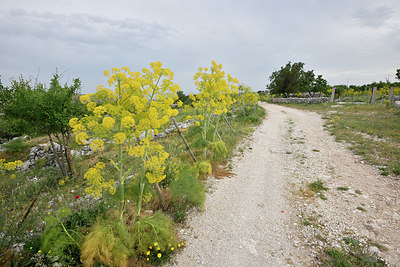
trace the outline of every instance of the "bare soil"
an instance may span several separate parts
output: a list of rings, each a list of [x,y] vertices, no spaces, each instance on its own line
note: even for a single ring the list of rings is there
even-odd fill
[[[375,255],[382,258],[391,266],[400,266],[400,184],[398,177],[382,176],[377,168],[364,163],[361,157],[353,154],[344,144],[335,142],[334,137],[324,130],[322,117],[315,113],[265,103],[261,104],[267,111],[267,117],[248,140],[240,145],[232,162],[234,177],[222,179],[210,178],[208,186],[209,191],[204,212],[192,211],[184,227],[179,233],[186,242],[185,247],[171,264],[178,266],[308,266],[323,265],[324,251],[327,247],[340,248],[345,245],[343,238],[350,237],[358,240]],[[319,179],[329,190],[323,191],[326,201],[310,190],[307,185]]]

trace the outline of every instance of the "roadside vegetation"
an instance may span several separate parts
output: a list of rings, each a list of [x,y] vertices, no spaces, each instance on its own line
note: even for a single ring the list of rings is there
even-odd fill
[[[12,106],[12,99],[6,93],[17,94],[21,91],[34,95],[37,101],[31,101],[41,107],[42,100],[51,89],[44,86],[38,90],[27,81],[19,80],[16,88],[2,88],[4,117],[0,118],[2,123],[17,121],[21,124],[9,129],[2,138],[9,138],[29,133],[31,138],[12,139],[1,146],[6,149],[0,153],[0,244],[1,264],[50,266],[56,264],[64,266],[82,265],[93,266],[159,265],[168,261],[171,256],[186,244],[177,235],[178,226],[186,219],[186,212],[191,208],[203,208],[206,190],[204,183],[209,175],[221,177],[231,174],[226,168],[238,142],[260,124],[266,111],[257,105],[257,94],[252,93],[250,89],[222,71],[222,65],[213,62],[209,68],[202,68],[195,74],[196,84],[199,93],[190,97],[184,95],[173,81],[173,73],[157,62],[141,73],[124,68],[105,73],[111,88],[99,87],[96,93],[79,96],[78,91],[80,83],[76,81],[73,86],[61,86],[56,76],[50,85],[59,90],[55,94],[73,89],[74,93],[69,95],[71,106],[79,107],[74,112],[68,111],[69,105],[60,110],[60,128],[48,130],[35,128],[36,133],[25,124],[25,117],[12,116],[6,108]],[[54,153],[55,157],[66,162],[55,165],[45,158],[37,160],[34,166],[25,171],[20,170],[22,163],[29,159],[31,148],[49,142],[51,137],[56,144],[60,140],[69,146]],[[168,132],[162,139],[154,137],[174,125],[173,119],[180,123],[184,122],[191,126],[180,129],[193,154],[192,158],[180,135],[175,131]],[[91,147],[91,154],[75,154],[71,156],[75,168],[72,173],[65,151],[81,151],[83,147]],[[48,112],[43,112],[43,118],[47,119]]]

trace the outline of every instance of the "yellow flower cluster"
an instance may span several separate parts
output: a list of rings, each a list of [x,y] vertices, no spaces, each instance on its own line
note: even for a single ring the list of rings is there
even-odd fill
[[[91,195],[92,195],[97,199],[101,197],[104,190],[108,190],[110,194],[114,194],[116,192],[114,180],[105,181],[101,173],[102,169],[106,166],[103,162],[99,162],[94,166],[96,167],[91,168],[84,174],[84,178],[87,182],[89,186],[85,189],[85,193]]]
[[[102,151],[104,148],[104,144],[103,140],[99,139],[95,139],[91,142],[90,147],[93,151]]]
[[[222,69],[222,65],[213,61],[208,73],[208,68],[203,69],[199,67],[199,71],[193,77],[196,86],[200,93],[195,96],[192,94],[189,96],[192,101],[195,108],[201,116],[197,115],[194,119],[204,120],[204,118],[213,114],[221,115],[228,112],[228,110],[234,102],[233,95],[237,94],[238,86],[239,81],[231,76],[230,74],[225,75],[225,73]]]
[[[19,166],[23,165],[23,162],[19,160],[11,162],[5,162],[5,159],[0,159],[0,171],[3,170],[10,171],[14,170]]]
[[[147,150],[147,160],[145,161],[146,177],[149,182],[150,183],[154,183],[162,181],[166,176],[164,173],[165,169],[164,164],[165,160],[167,159],[169,155],[168,153],[164,151],[163,147],[159,144],[154,143],[144,142],[144,145],[148,144],[149,145],[146,150]]]
[[[114,127],[115,121],[115,119],[111,117],[104,117],[103,120],[102,124],[105,129],[110,130]]]
[[[252,106],[256,105],[259,99],[258,93],[252,92],[252,88],[243,84],[242,84],[238,86],[238,95],[236,95],[236,102],[240,102],[239,103],[243,109],[247,106],[252,105]]]
[[[116,68],[104,72],[104,76],[108,77],[108,85],[114,89],[109,89],[102,85],[98,86],[95,93],[81,96],[80,100],[91,113],[80,120],[76,118],[71,119],[69,123],[75,135],[75,139],[78,144],[86,144],[89,137],[97,137],[91,144],[92,151],[100,151],[105,146],[103,140],[112,140],[121,148],[126,148],[129,155],[143,159],[147,178],[151,183],[158,182],[165,178],[163,164],[168,155],[161,146],[151,145],[152,137],[151,132],[158,133],[158,129],[169,122],[170,116],[176,116],[178,111],[170,106],[178,99],[177,93],[181,88],[173,82],[174,74],[171,70],[162,66],[161,62],[152,62],[149,69],[143,67],[142,72],[132,71],[128,67]],[[99,168],[91,168],[85,175],[90,182],[90,186],[87,190],[92,194],[99,195],[103,189],[111,189],[110,184],[104,181]]]
[[[121,144],[127,139],[126,134],[122,132],[119,132],[115,134],[113,138],[113,141],[117,143],[115,144]]]

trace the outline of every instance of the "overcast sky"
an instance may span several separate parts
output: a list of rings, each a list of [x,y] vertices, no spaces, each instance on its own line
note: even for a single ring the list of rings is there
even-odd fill
[[[56,69],[64,75],[63,82],[79,77],[83,84],[82,93],[94,92],[97,86],[107,82],[102,74],[104,70],[125,66],[133,70],[140,70],[153,61],[160,61],[175,73],[175,80],[185,93],[195,92],[192,78],[198,67],[210,66],[212,59],[222,64],[224,70],[256,90],[264,90],[270,75],[288,62],[304,62],[307,70],[313,69],[315,74],[322,74],[329,84],[362,84],[388,79],[394,81],[396,69],[400,67],[400,6],[398,0],[341,0],[329,1],[307,0],[278,1],[236,0],[155,0],[139,1],[131,0],[97,1],[54,0],[48,1],[33,0],[10,1],[0,0],[0,73],[3,84],[8,85],[11,77],[17,77],[21,74],[27,78],[37,76],[39,69],[39,80],[47,83]]]

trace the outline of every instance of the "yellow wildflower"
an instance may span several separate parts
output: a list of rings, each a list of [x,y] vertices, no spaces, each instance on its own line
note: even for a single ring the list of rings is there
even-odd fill
[[[115,134],[113,139],[116,143],[117,144],[122,144],[127,138],[125,134],[125,133],[120,132]]]
[[[81,96],[80,95],[80,100],[82,104],[86,104],[86,103],[90,102],[90,98],[91,94],[86,94]]]
[[[135,125],[135,121],[132,117],[128,116],[126,116],[122,118],[121,123],[122,127],[127,128],[131,128]]]
[[[84,145],[87,143],[86,139],[88,138],[88,134],[84,132],[82,132],[78,133],[75,137],[76,143]]]
[[[102,151],[104,147],[104,143],[103,140],[99,139],[95,139],[91,142],[90,147],[93,151]]]
[[[110,130],[114,127],[115,121],[116,120],[111,117],[104,117],[103,120],[102,124],[104,128],[108,129],[106,130]]]
[[[87,105],[87,110],[89,111],[93,111],[95,109],[96,105],[96,103],[94,102],[89,102]]]

